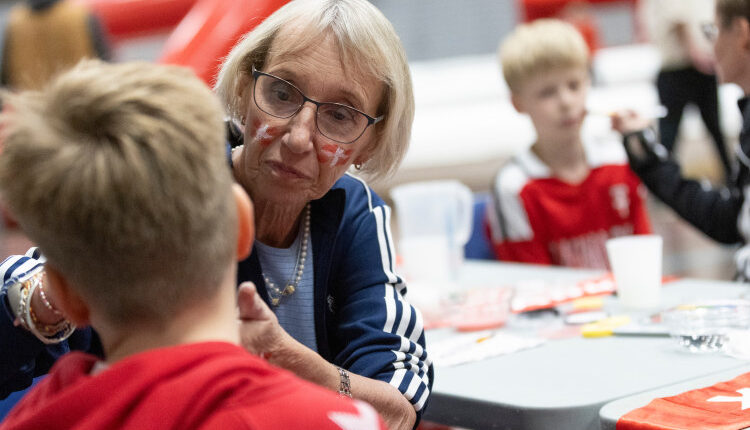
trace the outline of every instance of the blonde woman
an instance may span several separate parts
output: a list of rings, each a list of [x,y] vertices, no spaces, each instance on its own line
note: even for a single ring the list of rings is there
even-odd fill
[[[394,270],[394,251],[390,230],[390,210],[363,180],[346,172],[352,167],[373,177],[388,175],[396,169],[407,149],[414,112],[414,102],[408,65],[402,46],[389,21],[366,0],[294,0],[278,10],[235,46],[220,69],[215,89],[224,102],[230,117],[231,163],[235,180],[248,192],[255,204],[256,243],[252,255],[238,264],[238,282],[253,281],[260,295],[239,294],[239,304],[243,319],[242,336],[245,347],[305,379],[372,404],[385,419],[390,428],[411,429],[426,405],[432,380],[432,368],[425,346],[421,314],[405,300],[406,286]],[[11,327],[12,315],[8,315],[0,330],[11,332],[1,341],[14,345],[12,354],[3,346],[1,355],[13,355],[13,380],[2,381],[5,392],[28,384],[34,367],[23,366],[42,354],[47,361],[58,355],[21,329]],[[62,321],[58,315],[40,315],[49,325]]]

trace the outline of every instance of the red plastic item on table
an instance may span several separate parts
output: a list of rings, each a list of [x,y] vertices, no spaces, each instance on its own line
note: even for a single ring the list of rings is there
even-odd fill
[[[722,430],[731,430],[750,427],[750,373],[746,373],[734,379],[703,388],[686,392],[675,396],[655,399],[645,406],[629,412],[620,418],[616,425],[616,430],[651,430],[662,429],[695,428]]]

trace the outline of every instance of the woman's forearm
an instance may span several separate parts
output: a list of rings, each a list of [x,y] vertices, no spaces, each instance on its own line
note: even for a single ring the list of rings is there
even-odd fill
[[[366,402],[373,406],[381,415],[390,429],[399,429],[408,430],[413,428],[416,418],[416,413],[414,408],[406,398],[396,388],[385,382],[350,373],[349,372],[350,388],[352,397]],[[282,343],[281,347],[276,350],[265,355],[269,362],[292,372],[304,379],[338,392],[341,388],[342,377],[337,367],[324,359],[314,351],[288,336]]]

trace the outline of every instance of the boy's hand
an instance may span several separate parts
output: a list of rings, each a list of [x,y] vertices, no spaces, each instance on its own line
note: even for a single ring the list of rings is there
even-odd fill
[[[624,135],[636,132],[647,128],[651,125],[649,120],[641,116],[636,112],[632,110],[624,110],[611,113],[611,123],[614,130]]]

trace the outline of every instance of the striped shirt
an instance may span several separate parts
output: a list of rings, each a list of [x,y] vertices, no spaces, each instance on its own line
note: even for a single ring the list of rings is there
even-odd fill
[[[313,286],[312,241],[307,242],[307,255],[302,277],[293,294],[281,298],[278,306],[271,306],[280,324],[291,336],[304,345],[317,352],[317,346],[314,321]],[[280,289],[295,279],[297,258],[302,235],[301,229],[294,242],[289,248],[275,248],[256,241],[255,245],[264,275],[270,279]],[[267,293],[272,296],[277,295],[269,290],[266,284]]]

